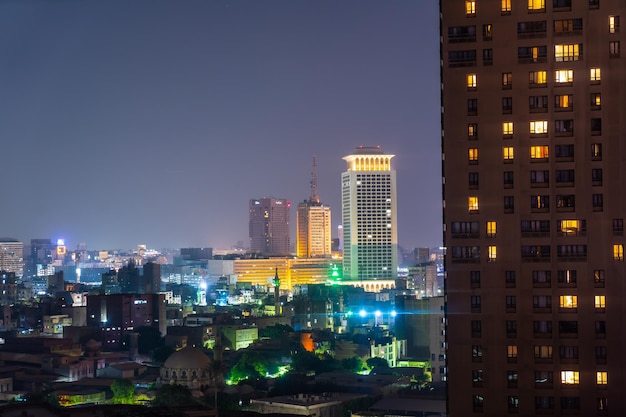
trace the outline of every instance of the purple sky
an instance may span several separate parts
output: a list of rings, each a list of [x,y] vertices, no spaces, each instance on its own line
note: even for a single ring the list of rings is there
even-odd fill
[[[64,237],[70,249],[85,241],[89,249],[114,248],[129,249],[142,242],[153,248],[197,246],[224,248],[248,239],[248,199],[271,196],[291,199],[294,225],[296,204],[308,197],[312,155],[316,155],[319,196],[332,210],[334,228],[340,223],[340,173],[346,169],[342,158],[359,145],[377,145],[396,156],[393,161],[397,172],[399,244],[407,248],[441,245],[438,1],[434,0],[317,0],[313,1],[233,0],[137,0],[129,1],[7,0],[0,2],[0,141],[2,150],[0,235],[23,239]]]

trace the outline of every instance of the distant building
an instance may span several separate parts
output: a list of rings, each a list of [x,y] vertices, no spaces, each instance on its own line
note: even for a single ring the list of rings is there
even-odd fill
[[[155,294],[161,291],[161,265],[153,262],[147,262],[143,267],[143,274],[142,283],[144,286],[143,293],[150,294]]]
[[[422,247],[418,248],[415,248],[413,252],[414,254],[414,263],[419,264],[425,263],[430,261],[430,249],[427,247]]]
[[[234,273],[237,277],[237,282],[244,283],[249,283],[256,285],[273,286],[272,282],[276,272],[276,267],[281,280],[281,284],[280,288],[290,290],[296,285],[322,283],[327,282],[330,277],[333,264],[332,260],[327,258],[305,258],[299,259],[291,257],[280,257],[282,258],[259,259],[238,259],[234,261]]]
[[[419,299],[411,296],[397,296],[395,304],[397,314],[395,328],[397,337],[406,340],[406,356],[414,360],[429,362],[432,369],[432,375],[433,381],[445,381],[446,377],[445,362],[445,332],[444,309],[444,297],[436,297]]]
[[[109,349],[117,349],[123,347],[127,336],[139,327],[147,326],[157,328],[164,337],[167,329],[166,316],[166,309],[165,296],[161,294],[112,294],[110,295],[89,295],[87,299],[87,326],[92,327],[97,327],[101,329],[102,346]]]
[[[358,147],[353,153],[343,158],[347,163],[347,170],[342,175],[343,271],[344,279],[360,280],[365,279],[396,279],[398,263],[396,200],[396,173],[391,167],[391,160],[395,155],[385,154],[380,147]]]
[[[296,220],[296,256],[305,258],[309,257],[330,256],[332,251],[331,238],[331,212],[330,207],[321,204],[317,191],[317,181],[315,159],[313,157],[313,164],[311,186],[311,194],[308,200],[306,200],[298,205]]]
[[[245,349],[259,338],[258,333],[258,327],[230,325],[228,326],[220,326],[219,330],[220,330],[225,347],[228,347],[233,350]]]
[[[23,277],[24,271],[23,250],[24,246],[22,242],[12,238],[0,238],[0,271],[13,272],[19,278]]]
[[[201,260],[209,260],[213,258],[213,248],[180,248],[180,254],[183,260],[189,260],[194,261]]]
[[[284,256],[290,254],[290,202],[285,199],[271,198],[251,199],[249,202],[249,227],[250,251],[266,256]]]

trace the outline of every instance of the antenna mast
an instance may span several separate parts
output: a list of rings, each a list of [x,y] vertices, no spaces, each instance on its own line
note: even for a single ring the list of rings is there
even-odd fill
[[[311,174],[312,176],[310,184],[311,184],[311,191],[310,202],[315,202],[313,203],[319,204],[320,203],[320,199],[317,192],[317,184],[316,163],[316,159],[314,154],[313,159],[312,166],[312,170]]]

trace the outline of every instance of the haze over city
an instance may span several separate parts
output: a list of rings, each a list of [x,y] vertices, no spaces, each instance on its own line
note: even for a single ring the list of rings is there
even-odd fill
[[[360,145],[379,145],[391,155],[397,172],[399,244],[405,247],[438,246],[441,240],[441,205],[439,116],[438,3],[434,1],[357,1],[278,1],[158,1],[60,2],[12,1],[0,3],[1,59],[0,131],[5,159],[0,184],[5,195],[0,234],[27,241],[32,238],[65,238],[70,248],[83,241],[91,248],[131,248],[142,242],[153,248],[195,246],[229,247],[248,238],[248,199],[269,196],[287,198],[295,204],[308,198],[312,156],[316,155],[319,196],[333,209],[333,231],[340,222],[340,174],[347,167],[342,159]]]

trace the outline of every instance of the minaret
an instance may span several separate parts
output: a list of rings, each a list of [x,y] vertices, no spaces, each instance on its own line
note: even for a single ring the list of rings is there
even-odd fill
[[[280,279],[278,275],[278,269],[276,266],[275,272],[275,276],[273,280],[274,288],[274,292],[275,312],[276,316],[277,316],[281,315],[282,311],[281,312],[280,297]]]

